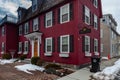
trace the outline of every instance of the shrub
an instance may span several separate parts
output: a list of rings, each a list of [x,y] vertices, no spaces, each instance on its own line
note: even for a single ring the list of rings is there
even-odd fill
[[[21,60],[23,60],[28,57],[27,56],[26,54],[22,54],[19,58]]]
[[[45,66],[45,69],[53,68],[54,69],[61,69],[61,66],[56,64],[49,64]]]
[[[11,59],[12,58],[11,55],[12,54],[6,53],[2,55],[2,59]]]
[[[31,60],[31,64],[37,65],[38,60],[40,60],[40,57],[32,57]]]
[[[38,66],[42,66],[44,62],[43,60],[39,59],[36,64]]]

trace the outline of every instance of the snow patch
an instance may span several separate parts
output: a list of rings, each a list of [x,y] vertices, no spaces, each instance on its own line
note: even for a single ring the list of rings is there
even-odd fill
[[[6,59],[0,59],[0,64],[2,65],[10,63],[14,63],[16,60],[16,59],[4,60]]]
[[[109,67],[106,67],[102,72],[98,72],[93,75],[93,76],[95,79],[104,80],[114,80],[115,77],[120,70],[120,58],[119,60],[115,62],[113,66]]]
[[[108,57],[102,57],[102,60],[108,60]]]
[[[21,71],[25,72],[29,74],[33,74],[29,71],[36,71],[37,70],[42,72],[44,69],[44,68],[34,65],[30,64],[27,64],[23,65],[19,65],[14,67]]]

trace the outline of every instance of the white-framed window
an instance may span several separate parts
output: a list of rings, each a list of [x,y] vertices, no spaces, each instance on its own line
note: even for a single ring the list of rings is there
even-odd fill
[[[20,25],[19,28],[19,36],[22,35],[22,25]]]
[[[29,32],[29,23],[27,21],[24,25],[24,34],[28,34]]]
[[[33,12],[37,10],[37,1],[39,0],[33,0],[32,3],[32,10]]]
[[[19,42],[18,52],[22,52],[22,42]]]
[[[104,46],[105,45],[101,44],[101,52],[105,51],[104,50]]]
[[[2,44],[1,49],[2,47],[1,51],[4,52],[5,52],[5,43],[3,41]]]
[[[98,0],[93,0],[93,4],[97,9],[98,7]]]
[[[94,39],[94,52],[98,52],[98,39]]]
[[[21,17],[22,13],[20,9],[18,12],[18,17],[20,21],[21,19]]]
[[[103,38],[103,29],[101,29],[100,32],[100,38]]]
[[[67,35],[63,35],[65,36],[60,36],[60,52],[63,53],[69,53],[70,52],[69,45],[70,47],[69,40],[70,42],[69,37],[71,36]]]
[[[85,51],[86,55],[90,54],[90,37],[89,36],[85,36]]]
[[[45,14],[47,15],[45,16],[46,20],[45,18],[46,22],[45,21],[46,28],[53,26],[52,25],[52,16],[53,12],[51,11]]]
[[[25,41],[24,44],[24,53],[27,54],[28,53],[29,45],[28,41]]]
[[[65,5],[61,7],[60,8],[60,23],[65,23],[70,21],[70,4],[69,3]]]
[[[46,38],[46,43],[45,41],[46,45],[45,44],[46,48],[45,52],[48,53],[52,53],[52,38]]]
[[[2,36],[6,35],[5,34],[5,27],[3,25],[2,29],[1,33],[2,31]]]
[[[37,31],[39,28],[38,23],[39,25],[38,20],[38,18],[34,18],[36,19],[33,19],[33,31]]]
[[[94,13],[94,28],[97,29],[98,29],[98,18]]]
[[[90,24],[90,10],[86,5],[85,7],[85,22],[86,24]]]

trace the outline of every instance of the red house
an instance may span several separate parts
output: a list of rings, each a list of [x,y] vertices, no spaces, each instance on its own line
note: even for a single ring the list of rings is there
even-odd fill
[[[95,55],[99,56],[100,54],[100,18],[102,17],[101,4],[101,0],[32,0],[32,5],[29,9],[25,9],[21,7],[18,8],[18,23],[17,23],[19,27],[18,46],[18,52],[16,52],[20,55],[25,54],[27,54],[28,59],[32,57],[37,56],[46,61],[61,63],[77,65],[77,66],[85,64],[90,62],[90,57]]]
[[[18,50],[17,46],[18,48],[18,37],[17,39],[18,35],[18,31],[17,22],[17,18],[7,15],[0,21],[0,58],[1,56],[1,55],[5,53],[9,53],[13,54],[17,53],[17,48]],[[13,57],[15,57],[14,55]]]

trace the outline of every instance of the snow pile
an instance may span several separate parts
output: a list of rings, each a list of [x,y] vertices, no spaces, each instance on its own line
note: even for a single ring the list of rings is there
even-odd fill
[[[102,60],[108,60],[108,57],[102,57]]]
[[[36,71],[37,70],[42,72],[44,69],[44,68],[34,65],[30,64],[27,64],[23,65],[19,65],[14,67],[21,71],[25,72],[29,74],[33,74],[32,73],[28,71]]]
[[[0,64],[3,65],[9,63],[13,63],[17,60],[16,59],[4,60],[6,59],[1,60],[0,58]]]
[[[93,75],[93,78],[100,80],[114,80],[114,79],[117,75],[117,74],[120,70],[120,58],[119,60],[115,62],[113,66],[105,68],[102,72],[98,72]]]

